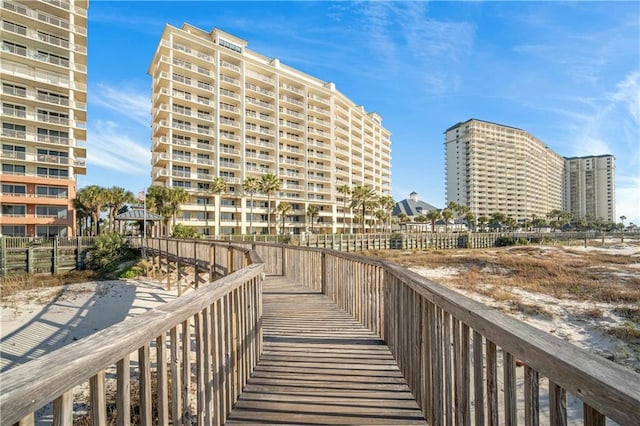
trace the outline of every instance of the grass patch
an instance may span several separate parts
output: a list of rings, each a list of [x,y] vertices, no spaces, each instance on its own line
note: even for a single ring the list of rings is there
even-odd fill
[[[616,307],[611,311],[615,314],[622,316],[626,320],[636,324],[640,325],[640,307]]]
[[[633,256],[563,250],[558,248],[531,246],[513,247],[504,248],[424,251],[406,256],[395,250],[368,252],[367,255],[389,260],[410,268],[422,267],[426,268],[449,267],[459,268],[462,272],[451,281],[454,285],[476,292],[478,283],[504,288],[512,287],[565,299],[622,303],[640,303],[640,280],[637,276],[637,272],[630,265],[638,263],[638,258]]]
[[[44,288],[57,287],[65,285],[85,282],[95,280],[99,278],[98,274],[93,271],[88,270],[84,271],[71,271],[63,274],[55,275],[44,274],[40,275],[27,274],[11,275],[0,279],[0,301],[8,297],[12,296],[21,291]]]
[[[610,335],[625,342],[630,343],[640,343],[640,329],[636,326],[629,322],[627,322],[622,325],[617,326],[609,327],[605,329],[606,334]]]

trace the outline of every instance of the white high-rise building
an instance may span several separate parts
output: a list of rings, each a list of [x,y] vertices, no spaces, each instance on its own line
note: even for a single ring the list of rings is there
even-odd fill
[[[0,70],[2,114],[0,118],[1,135],[0,174],[0,236],[73,236],[75,227],[75,215],[72,201],[76,193],[76,176],[86,174],[86,99],[87,61],[87,0],[0,0],[1,28]]]
[[[551,210],[562,209],[563,173],[564,159],[531,134],[521,129],[475,119],[471,119],[452,126],[445,131],[446,183],[446,194],[447,202],[453,201],[469,207],[476,217],[485,216],[490,217],[492,213],[501,212],[521,222],[538,217],[545,217]]]
[[[267,232],[267,216],[282,201],[288,202],[294,210],[287,220],[285,232],[299,233],[312,228],[316,232],[336,232],[343,229],[343,210],[350,200],[336,189],[343,185],[372,187],[379,195],[391,192],[391,151],[390,132],[383,127],[381,117],[374,113],[368,113],[337,90],[333,83],[325,82],[248,49],[246,41],[216,29],[209,33],[185,23],[181,28],[166,26],[149,70],[153,79],[152,118],[152,184],[186,189],[192,198],[182,207],[178,222],[196,227],[204,234],[248,233],[251,222],[255,233]],[[244,179],[251,176],[259,178],[268,173],[278,176],[281,190],[271,197],[272,207],[267,209],[267,196],[256,193],[251,221],[249,199],[241,190]],[[229,191],[221,195],[221,201],[209,190],[212,180],[222,176],[229,184]],[[312,205],[320,210],[311,225],[306,211]],[[346,212],[347,229],[352,228],[358,215]],[[221,227],[216,227],[221,216]]]
[[[616,221],[615,210],[615,158],[611,155],[593,156],[565,158],[564,179],[564,210],[570,212],[577,218],[600,219],[607,221]]]

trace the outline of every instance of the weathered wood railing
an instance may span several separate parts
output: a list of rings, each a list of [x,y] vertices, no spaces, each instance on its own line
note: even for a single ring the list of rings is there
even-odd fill
[[[236,265],[243,265],[246,258],[249,265],[164,305],[132,318],[1,374],[0,421],[1,425],[33,424],[35,411],[52,402],[50,419],[53,424],[68,425],[74,423],[74,387],[88,385],[89,401],[75,401],[89,406],[89,415],[94,425],[103,425],[115,420],[118,425],[137,423],[146,425],[191,424],[193,420],[202,425],[223,424],[257,362],[262,350],[262,279],[264,265],[255,252],[225,244],[210,249],[211,243],[198,244],[157,240],[152,244],[169,244],[169,252],[175,247],[174,258],[180,256],[183,243],[195,248],[193,255],[203,269],[227,272],[237,269],[229,266],[229,258]],[[209,257],[212,252],[227,246],[225,255]],[[225,262],[208,263],[216,258]]]
[[[321,291],[372,331],[377,332],[388,345],[429,423],[433,425],[452,424],[516,424],[537,425],[541,418],[548,418],[551,425],[567,424],[567,417],[582,417],[585,425],[603,425],[607,417],[622,425],[640,424],[640,375],[632,371],[596,355],[592,354],[435,283],[395,264],[351,254],[322,249],[273,246],[260,249],[282,254],[282,274],[311,288]],[[567,414],[567,393],[583,402],[575,411]]]

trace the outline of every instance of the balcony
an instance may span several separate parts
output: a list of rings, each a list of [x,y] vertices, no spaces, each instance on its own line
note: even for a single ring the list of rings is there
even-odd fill
[[[38,68],[35,69],[28,66],[7,60],[0,61],[0,68],[3,73],[21,78],[33,80],[44,83],[62,87],[75,89],[79,91],[86,92],[86,85],[78,82],[70,81],[65,75],[50,71]]]
[[[22,4],[16,3],[6,0],[1,0],[1,8],[25,16],[38,20],[41,22],[67,30],[70,30],[83,36],[87,36],[87,30],[83,26],[71,25],[68,21],[42,11],[33,9],[26,7]],[[86,11],[80,8],[74,8],[74,11],[82,16],[86,16]]]

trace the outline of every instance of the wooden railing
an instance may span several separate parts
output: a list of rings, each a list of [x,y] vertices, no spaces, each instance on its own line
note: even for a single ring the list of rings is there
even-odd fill
[[[210,271],[228,274],[171,302],[122,322],[1,374],[0,421],[1,425],[33,424],[35,411],[48,404],[52,405],[50,420],[53,424],[69,425],[79,420],[74,410],[74,388],[79,385],[88,386],[88,401],[75,401],[89,406],[89,417],[94,426],[115,422],[119,425],[126,425],[132,422],[146,425],[191,424],[194,418],[200,424],[223,424],[255,366],[262,351],[262,298],[263,264],[257,255],[248,250],[224,244],[162,240],[148,240],[150,252],[167,260],[167,265],[179,261]]]
[[[553,425],[567,424],[567,419],[574,421],[576,416],[581,417],[585,425],[603,425],[607,417],[622,425],[638,424],[640,417],[640,375],[608,360],[588,352],[435,283],[393,263],[330,250],[281,246],[265,246],[261,250],[282,253],[282,274],[324,294],[352,315],[362,324],[378,334],[387,343],[428,421],[431,425],[454,424],[516,424],[537,425],[542,417]],[[568,396],[582,401],[579,407],[567,407]]]

